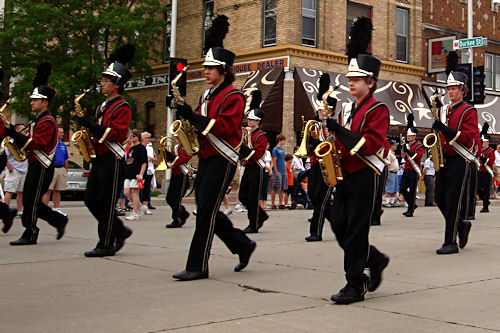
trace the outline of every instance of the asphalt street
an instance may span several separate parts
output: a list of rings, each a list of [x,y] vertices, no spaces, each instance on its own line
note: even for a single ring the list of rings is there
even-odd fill
[[[309,225],[307,221],[313,211],[300,209],[271,211],[269,219],[259,233],[250,236],[259,243],[250,263],[244,271],[237,273],[232,270],[239,260],[215,236],[210,263],[210,279],[182,283],[171,278],[172,274],[184,269],[190,242],[194,229],[193,215],[182,229],[166,229],[164,225],[170,222],[170,209],[157,198],[153,214],[137,221],[125,222],[135,231],[124,247],[114,258],[84,258],[83,252],[93,248],[97,241],[97,224],[81,202],[63,202],[62,209],[71,216],[66,235],[60,242],[55,239],[55,230],[43,221],[39,221],[40,235],[36,246],[12,247],[7,242],[18,238],[22,231],[19,218],[9,233],[0,235],[0,332],[290,332],[477,332],[500,331],[499,305],[500,301],[500,205],[494,201],[488,214],[477,213],[467,247],[455,255],[439,256],[434,253],[443,241],[444,221],[436,207],[418,207],[413,218],[402,217],[403,208],[385,208],[381,226],[371,228],[370,241],[391,258],[379,290],[367,294],[364,302],[347,305],[334,305],[329,297],[344,286],[343,254],[326,222],[322,242],[305,243]],[[234,213],[230,216],[237,227],[246,227],[246,213]],[[192,204],[187,204],[189,210],[195,209]]]

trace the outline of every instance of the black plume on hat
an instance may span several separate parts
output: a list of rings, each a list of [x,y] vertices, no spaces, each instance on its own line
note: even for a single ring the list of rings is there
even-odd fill
[[[482,127],[482,129],[480,133],[481,137],[483,135],[486,135],[488,131],[489,127],[489,126],[488,122],[485,122]]]
[[[43,62],[37,67],[37,71],[35,77],[33,81],[33,88],[36,88],[42,85],[47,85],[48,79],[51,73],[52,67],[50,63],[48,62]]]
[[[415,124],[414,126],[414,115],[411,113],[410,112],[407,118],[407,127],[410,128],[414,128]]]
[[[4,76],[4,72],[3,68],[0,68],[0,82],[3,81]]]
[[[360,54],[368,54],[368,49],[370,42],[371,44],[373,26],[371,20],[366,17],[360,17],[355,20],[352,25],[350,30],[349,37],[349,41],[347,47],[346,54],[348,57],[348,63],[352,58],[356,58]]]
[[[135,45],[131,44],[132,43],[127,43],[118,48],[110,55],[108,63],[111,64],[115,62],[118,62],[124,65],[125,65],[131,61],[135,55],[136,48]]]
[[[259,109],[260,109],[260,105],[262,101],[262,92],[261,94],[260,90],[255,90],[253,91],[252,91],[251,95],[250,110]]]
[[[317,98],[319,101],[323,100],[323,95],[329,90],[330,86],[330,78],[328,74],[329,73],[324,73],[320,76],[319,83]]]
[[[447,56],[446,59],[446,66],[445,73],[446,71],[446,76],[448,76],[450,72],[458,70],[457,69],[457,68],[459,57],[456,51],[450,51]]]
[[[207,31],[205,41],[204,50],[206,54],[210,50],[208,49],[215,47],[219,47],[223,48],[223,41],[227,34],[229,29],[230,25],[228,21],[228,17],[224,15],[219,15],[212,21],[212,25]]]

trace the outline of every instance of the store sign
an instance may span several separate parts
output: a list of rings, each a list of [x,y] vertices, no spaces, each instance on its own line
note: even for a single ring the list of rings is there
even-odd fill
[[[453,51],[453,44],[455,40],[455,36],[448,36],[450,37],[445,37],[433,39],[428,40],[428,73],[444,72],[446,67],[446,57],[449,52]]]
[[[289,66],[289,56],[285,56],[281,57],[277,57],[245,62],[241,62],[233,64],[233,68],[236,75],[244,75],[249,73],[253,71],[269,69],[287,67]],[[204,80],[205,79],[204,68],[197,68],[199,69],[188,70],[187,77],[188,82]]]
[[[168,85],[169,81],[168,78],[168,74],[158,74],[160,75],[155,75],[147,77],[143,77],[133,80],[128,81],[125,85],[125,90],[132,90],[145,88],[149,88],[159,86],[164,86]]]

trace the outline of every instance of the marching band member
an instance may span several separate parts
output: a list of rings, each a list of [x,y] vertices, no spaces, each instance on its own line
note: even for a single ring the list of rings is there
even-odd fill
[[[338,142],[338,148],[341,152],[343,175],[343,180],[338,182],[329,219],[339,244],[344,251],[344,267],[347,283],[338,293],[331,296],[332,301],[341,304],[347,304],[364,300],[366,290],[375,291],[382,281],[382,271],[388,266],[389,258],[370,244],[368,237],[376,193],[377,176],[382,172],[385,165],[381,157],[376,154],[383,148],[389,125],[389,112],[387,106],[372,97],[376,89],[381,62],[371,55],[361,53],[366,51],[371,40],[372,23],[369,19],[362,17],[353,24],[347,53],[349,60],[348,72],[346,75],[349,80],[349,89],[355,101],[344,106],[338,120],[332,119],[327,120],[328,129],[334,132]],[[370,278],[363,273],[365,268],[370,268]]]
[[[94,249],[84,253],[86,257],[97,257],[112,256],[122,248],[126,239],[131,236],[132,230],[126,227],[118,217],[115,208],[116,203],[124,182],[124,162],[125,150],[123,145],[127,141],[131,119],[131,112],[129,104],[119,95],[123,92],[125,83],[131,78],[131,73],[125,65],[134,56],[135,48],[132,44],[127,44],[114,51],[110,58],[110,66],[102,73],[101,86],[101,93],[106,96],[106,100],[97,108],[95,122],[83,116],[77,119],[80,126],[88,128],[93,135],[95,143],[96,157],[92,164],[85,194],[85,204],[89,210],[98,222],[98,229],[99,241]]]
[[[42,197],[47,191],[54,175],[54,154],[58,139],[57,135],[58,127],[56,120],[50,113],[48,108],[56,92],[55,90],[47,86],[47,82],[52,66],[48,63],[42,63],[38,68],[33,84],[34,90],[30,97],[31,101],[31,108],[36,114],[35,122],[31,125],[29,137],[15,131],[14,125],[6,129],[6,134],[14,139],[16,145],[23,150],[27,151],[28,169],[23,190],[23,206],[22,225],[26,228],[19,240],[11,241],[10,245],[16,246],[36,244],[39,232],[39,228],[35,225],[39,217],[46,221],[57,230],[56,239],[61,239],[64,234],[68,221],[68,217],[52,209],[42,202]]]
[[[480,212],[485,213],[490,212],[488,207],[490,202],[489,199],[492,180],[494,174],[495,150],[489,146],[490,138],[487,132],[489,125],[485,122],[482,129],[481,134],[482,147],[480,157],[481,166],[478,172],[478,183],[477,194],[483,202],[483,207]]]
[[[413,124],[414,118],[413,114],[409,113],[407,120],[407,143],[401,147],[404,152],[404,158],[406,162],[403,166],[403,173],[400,185],[400,191],[404,198],[408,206],[407,211],[402,214],[411,218],[416,207],[416,192],[419,178],[421,177],[420,165],[424,150],[422,144],[416,141],[417,131]]]
[[[241,179],[238,195],[240,202],[246,207],[249,224],[243,231],[246,233],[257,233],[269,216],[259,205],[259,197],[263,187],[265,162],[263,158],[268,142],[268,140],[265,132],[259,128],[261,122],[264,114],[260,107],[262,98],[260,90],[252,91],[250,107],[250,112],[248,113],[247,120],[249,130],[247,139],[248,143],[240,148],[243,150],[249,150],[243,155],[248,155],[243,161],[245,166],[243,175]]]
[[[246,267],[256,246],[255,242],[249,239],[243,231],[234,227],[228,217],[219,210],[224,195],[234,175],[239,157],[236,147],[240,144],[242,135],[241,127],[243,118],[245,101],[242,92],[236,89],[232,84],[235,78],[232,67],[235,57],[234,53],[222,47],[222,43],[229,26],[227,16],[219,15],[213,22],[212,27],[207,34],[205,45],[207,53],[204,62],[206,81],[211,87],[200,97],[200,104],[194,113],[189,104],[177,105],[177,115],[188,120],[200,132],[199,139],[201,148],[198,154],[199,159],[198,172],[195,187],[195,195],[197,207],[196,226],[190,248],[185,270],[173,275],[173,278],[183,281],[208,278],[209,271],[208,264],[214,232],[223,241],[233,254],[239,254],[239,263],[233,269],[238,272]]]
[[[166,151],[168,167],[172,168],[172,173],[168,190],[166,196],[166,201],[172,210],[172,222],[166,225],[166,228],[179,228],[183,226],[190,214],[182,204],[182,200],[188,188],[190,171],[187,165],[191,157],[184,149],[180,143],[176,134],[173,137],[175,141],[174,152]]]
[[[462,249],[466,246],[472,223],[463,220],[466,212],[462,204],[464,197],[464,190],[466,186],[469,167],[475,167],[474,162],[475,157],[472,151],[478,134],[478,127],[477,112],[475,108],[462,100],[468,91],[467,84],[468,77],[465,73],[451,71],[446,83],[450,104],[442,108],[440,119],[434,121],[432,128],[440,131],[443,149],[445,165],[437,172],[435,186],[435,200],[445,220],[445,234],[443,246],[436,250],[436,254],[450,254],[459,252],[458,246]],[[457,246],[457,231],[460,245]]]

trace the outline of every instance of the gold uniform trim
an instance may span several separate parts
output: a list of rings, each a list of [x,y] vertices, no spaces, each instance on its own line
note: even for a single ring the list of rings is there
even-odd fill
[[[366,141],[366,139],[362,136],[361,138],[355,146],[350,150],[350,154],[351,156],[355,155],[364,144]]]
[[[111,128],[109,127],[107,127],[103,135],[99,140],[98,142],[101,143],[103,143],[106,138],[110,132],[111,130]]]
[[[461,132],[462,131],[457,131],[457,133],[455,137],[448,143],[451,145],[453,145],[456,140],[460,136]]]
[[[252,150],[252,151],[245,159],[245,161],[247,161],[254,155],[255,151],[256,150]]]
[[[29,138],[25,144],[21,149],[23,151],[25,151],[26,150],[28,146],[33,140],[32,138]]]
[[[207,126],[202,133],[202,134],[206,136],[210,131],[214,125],[216,121],[215,119],[211,119],[208,124]]]

